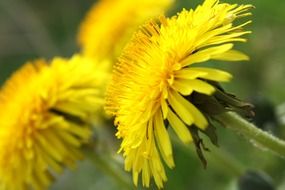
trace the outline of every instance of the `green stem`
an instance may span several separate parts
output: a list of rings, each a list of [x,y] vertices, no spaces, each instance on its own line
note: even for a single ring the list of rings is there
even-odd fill
[[[258,128],[254,125],[250,123],[236,114],[232,112],[228,112],[223,114],[216,116],[216,119],[220,122],[226,127],[242,135],[247,139],[254,142],[254,143],[259,146],[256,147],[263,149],[264,150],[269,150],[279,155],[284,158],[285,158],[285,141],[282,140],[275,137],[267,132],[264,131]]]
[[[85,153],[85,154],[94,165],[103,172],[107,175],[113,178],[121,188],[125,190],[129,190],[133,189],[133,187],[130,182],[126,179],[124,175],[112,166],[112,162],[109,158],[107,159],[98,154],[94,151],[90,150],[86,150]]]

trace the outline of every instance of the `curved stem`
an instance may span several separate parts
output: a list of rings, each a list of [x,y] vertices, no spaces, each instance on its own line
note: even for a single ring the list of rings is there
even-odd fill
[[[214,117],[226,127],[240,134],[250,141],[252,141],[258,145],[257,147],[258,147],[264,150],[269,150],[275,153],[284,158],[285,158],[285,141],[273,136],[273,135],[258,128],[256,126],[242,118],[238,115],[232,112],[228,112]]]

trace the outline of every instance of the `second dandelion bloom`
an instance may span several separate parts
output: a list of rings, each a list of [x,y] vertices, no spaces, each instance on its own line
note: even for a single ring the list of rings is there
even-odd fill
[[[174,1],[175,0],[136,0],[138,1],[130,0],[98,0],[90,10],[81,24],[78,36],[78,41],[84,55],[91,57],[108,58],[112,60],[115,60],[131,37],[133,32],[148,19],[155,17],[167,10]]]
[[[50,64],[43,60],[39,60],[27,63],[15,73],[5,84],[0,93],[0,107],[1,105],[0,117],[0,190],[26,190],[30,189],[41,190],[47,189],[54,177],[54,173],[61,173],[65,167],[75,167],[76,161],[82,158],[80,147],[88,142],[92,134],[92,130],[89,125],[89,121],[92,121],[102,107],[103,99],[103,95],[101,90],[103,82],[107,76],[101,69],[96,67],[92,60],[79,56],[75,56],[69,60],[61,58],[56,58],[52,60]]]
[[[139,175],[142,174],[142,184],[148,188],[152,177],[158,187],[162,188],[164,183],[167,179],[162,161],[163,159],[168,167],[173,168],[174,164],[171,142],[168,132],[168,122],[182,142],[189,143],[193,141],[193,135],[190,131],[193,127],[203,131],[209,126],[208,116],[200,109],[199,104],[194,104],[192,96],[212,96],[217,90],[216,82],[228,82],[232,77],[230,73],[213,68],[199,67],[199,63],[205,62],[212,59],[216,60],[233,61],[249,60],[245,54],[233,49],[233,42],[245,42],[243,35],[250,33],[249,31],[243,31],[243,27],[251,22],[249,21],[239,25],[233,24],[236,19],[250,15],[247,11],[253,6],[221,3],[217,0],[205,0],[203,4],[199,6],[194,10],[185,10],[170,18],[161,17],[158,21],[151,21],[145,25],[134,35],[132,40],[127,46],[115,67],[112,81],[107,90],[106,105],[106,110],[115,116],[115,122],[118,128],[117,137],[122,138],[121,149],[125,158],[125,169],[133,172],[133,180],[137,185]]]

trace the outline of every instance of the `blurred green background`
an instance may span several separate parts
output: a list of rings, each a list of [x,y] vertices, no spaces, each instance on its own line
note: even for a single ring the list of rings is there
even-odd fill
[[[252,17],[253,23],[248,28],[254,32],[248,36],[248,43],[238,44],[237,48],[251,56],[250,62],[232,63],[217,63],[235,75],[232,82],[223,86],[229,91],[248,101],[253,102],[256,106],[256,117],[254,121],[260,127],[271,132],[281,138],[285,139],[284,121],[285,115],[285,91],[284,87],[285,75],[285,1],[279,0],[268,1],[264,0],[255,1],[251,0],[228,0],[224,2],[245,4],[250,3],[255,6]],[[50,59],[55,56],[63,56],[68,57],[78,50],[76,42],[76,34],[80,23],[86,12],[95,1],[91,0],[80,1],[76,0],[51,0],[47,1],[39,0],[0,0],[0,83],[3,83],[14,70],[27,61],[42,57]],[[174,149],[176,165],[175,169],[168,172],[168,180],[165,189],[174,190],[203,190],[207,189],[216,190],[237,190],[240,177],[248,170],[257,171],[261,180],[258,184],[270,184],[279,190],[285,190],[285,160],[265,150],[255,149],[256,144],[247,141],[222,127],[218,127],[220,149],[208,145],[211,150],[206,156],[208,160],[208,168],[205,170],[194,152],[189,148],[176,144]],[[108,190],[123,189],[101,168],[88,161],[79,162],[78,171],[66,171],[50,189],[56,190]],[[178,0],[169,14],[170,16],[184,7],[187,8],[194,7],[203,1],[193,0]],[[122,166],[122,160],[118,159],[114,166],[120,174]],[[119,141],[115,140],[114,145],[109,145],[110,149],[117,149]],[[112,159],[116,154],[106,153],[105,159]],[[239,189],[245,190],[248,186],[249,190],[256,190],[248,184]],[[266,190],[271,188],[264,185],[260,185]],[[253,183],[253,177],[250,177],[249,184]],[[149,189],[155,189],[154,185]],[[263,189],[259,187],[255,189]]]

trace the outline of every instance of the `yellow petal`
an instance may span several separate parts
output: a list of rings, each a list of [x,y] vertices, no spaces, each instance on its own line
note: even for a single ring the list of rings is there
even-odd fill
[[[139,172],[133,171],[133,182],[137,188],[138,182],[138,180]]]
[[[144,155],[144,157],[148,159],[151,158],[153,151],[153,146],[155,146],[154,139],[154,134],[153,136],[154,128],[154,124],[153,119],[151,119],[148,124],[147,132],[147,136],[145,140],[146,142],[146,147],[145,151],[143,155]]]
[[[140,173],[142,169],[143,163],[146,158],[144,157],[142,152],[143,150],[143,148],[145,148],[146,143],[145,143],[140,146],[141,147],[136,148],[137,153],[135,154],[133,163],[132,167],[132,171],[135,172],[136,172]]]
[[[229,50],[229,51],[222,53],[224,54],[218,54],[220,55],[213,56],[213,59],[226,61],[245,61],[249,60],[249,57],[245,54],[239,51],[235,50]]]
[[[184,68],[180,70],[176,72],[175,71],[175,76],[176,78],[191,79],[195,79],[202,76],[206,75],[208,74],[202,71],[194,70],[193,70],[186,68]]]
[[[54,172],[60,173],[64,170],[63,169],[62,165],[54,159],[49,155],[50,153],[43,149],[39,146],[35,146],[35,150],[37,155],[44,155],[38,159],[42,159],[44,163],[45,163],[51,168],[54,170],[56,171]]]
[[[150,172],[149,165],[147,160],[144,160],[144,163],[142,171],[142,181],[144,187],[145,185],[148,189],[150,182],[151,175]]]
[[[208,126],[208,123],[206,119],[202,113],[191,103],[188,101],[183,97],[176,92],[173,92],[172,94],[176,100],[182,104],[184,106],[188,113],[192,113],[191,114],[194,119],[194,122],[199,128],[204,129]]]
[[[91,133],[89,129],[87,128],[83,128],[83,127],[72,124],[70,124],[70,125],[66,130],[75,135],[84,139],[89,139],[90,135],[91,137],[90,133]]]
[[[205,82],[198,79],[193,80],[181,79],[180,80],[176,80],[174,84],[178,84],[182,87],[184,87],[183,89],[181,88],[180,87],[178,91],[182,93],[181,94],[186,95],[192,94],[190,93],[186,93],[187,91],[185,90],[188,90],[188,92],[192,92],[194,90],[195,91],[203,94],[210,95],[215,91],[215,88],[211,85]],[[177,88],[178,87],[173,85],[173,88]],[[184,90],[183,93],[182,92],[182,90]],[[190,91],[191,89],[192,91]]]
[[[193,140],[191,135],[188,129],[182,121],[170,110],[169,109],[169,113],[167,118],[171,126],[174,130],[175,132],[182,142],[186,143],[190,143]]]
[[[248,31],[245,31],[247,32],[241,32],[230,34],[225,35],[221,36],[216,36],[211,39],[212,40],[207,41],[207,43],[203,46],[202,47],[213,45],[215,45],[225,43],[231,42],[235,41],[246,42],[246,39],[239,37],[246,34],[250,34],[252,32]]]
[[[155,136],[157,141],[158,146],[165,161],[167,165],[171,168],[175,167],[174,166],[173,158],[172,153],[172,149],[170,140],[169,135],[165,126],[164,125],[161,112],[159,111],[158,111],[155,116],[154,131]]]
[[[230,73],[221,70],[209,68],[191,67],[193,68],[188,68],[183,70],[194,72],[201,72],[206,73],[202,76],[199,77],[201,78],[216,81],[226,82],[227,81],[231,80],[232,76]]]
[[[66,132],[62,130],[58,130],[57,133],[60,138],[64,139],[67,144],[69,144],[69,146],[72,145],[76,147],[79,147],[80,146],[80,142],[76,139],[76,137],[69,133],[66,133]]]
[[[190,55],[181,62],[181,65],[184,67],[194,63],[198,63],[207,61],[207,60],[211,59],[211,57],[216,55],[221,54],[230,50],[233,46],[233,44],[229,43],[227,44],[225,44],[209,48],[208,48],[204,50],[200,50],[196,53]]]
[[[169,98],[168,100],[171,106],[178,116],[180,117],[182,121],[188,125],[189,125],[193,124],[194,118],[192,116],[184,106],[184,105],[175,98],[175,96],[173,96],[174,91],[171,91],[169,94]],[[168,114],[170,113],[170,109],[169,108]]]
[[[61,161],[63,160],[62,155],[59,151],[60,150],[56,149],[52,146],[51,145],[49,140],[45,138],[48,138],[42,134],[38,134],[36,137],[38,144],[38,146],[42,148],[42,150],[44,150],[49,156],[50,158],[60,162]]]
[[[184,83],[184,80],[178,79],[176,80],[175,80],[172,86],[173,89],[177,91],[186,96],[186,95],[190,95],[193,91],[193,90],[192,86],[188,85],[185,81]]]
[[[168,110],[168,106],[165,99],[163,97],[161,100],[161,106],[163,117],[163,119],[166,119],[167,118]]]

